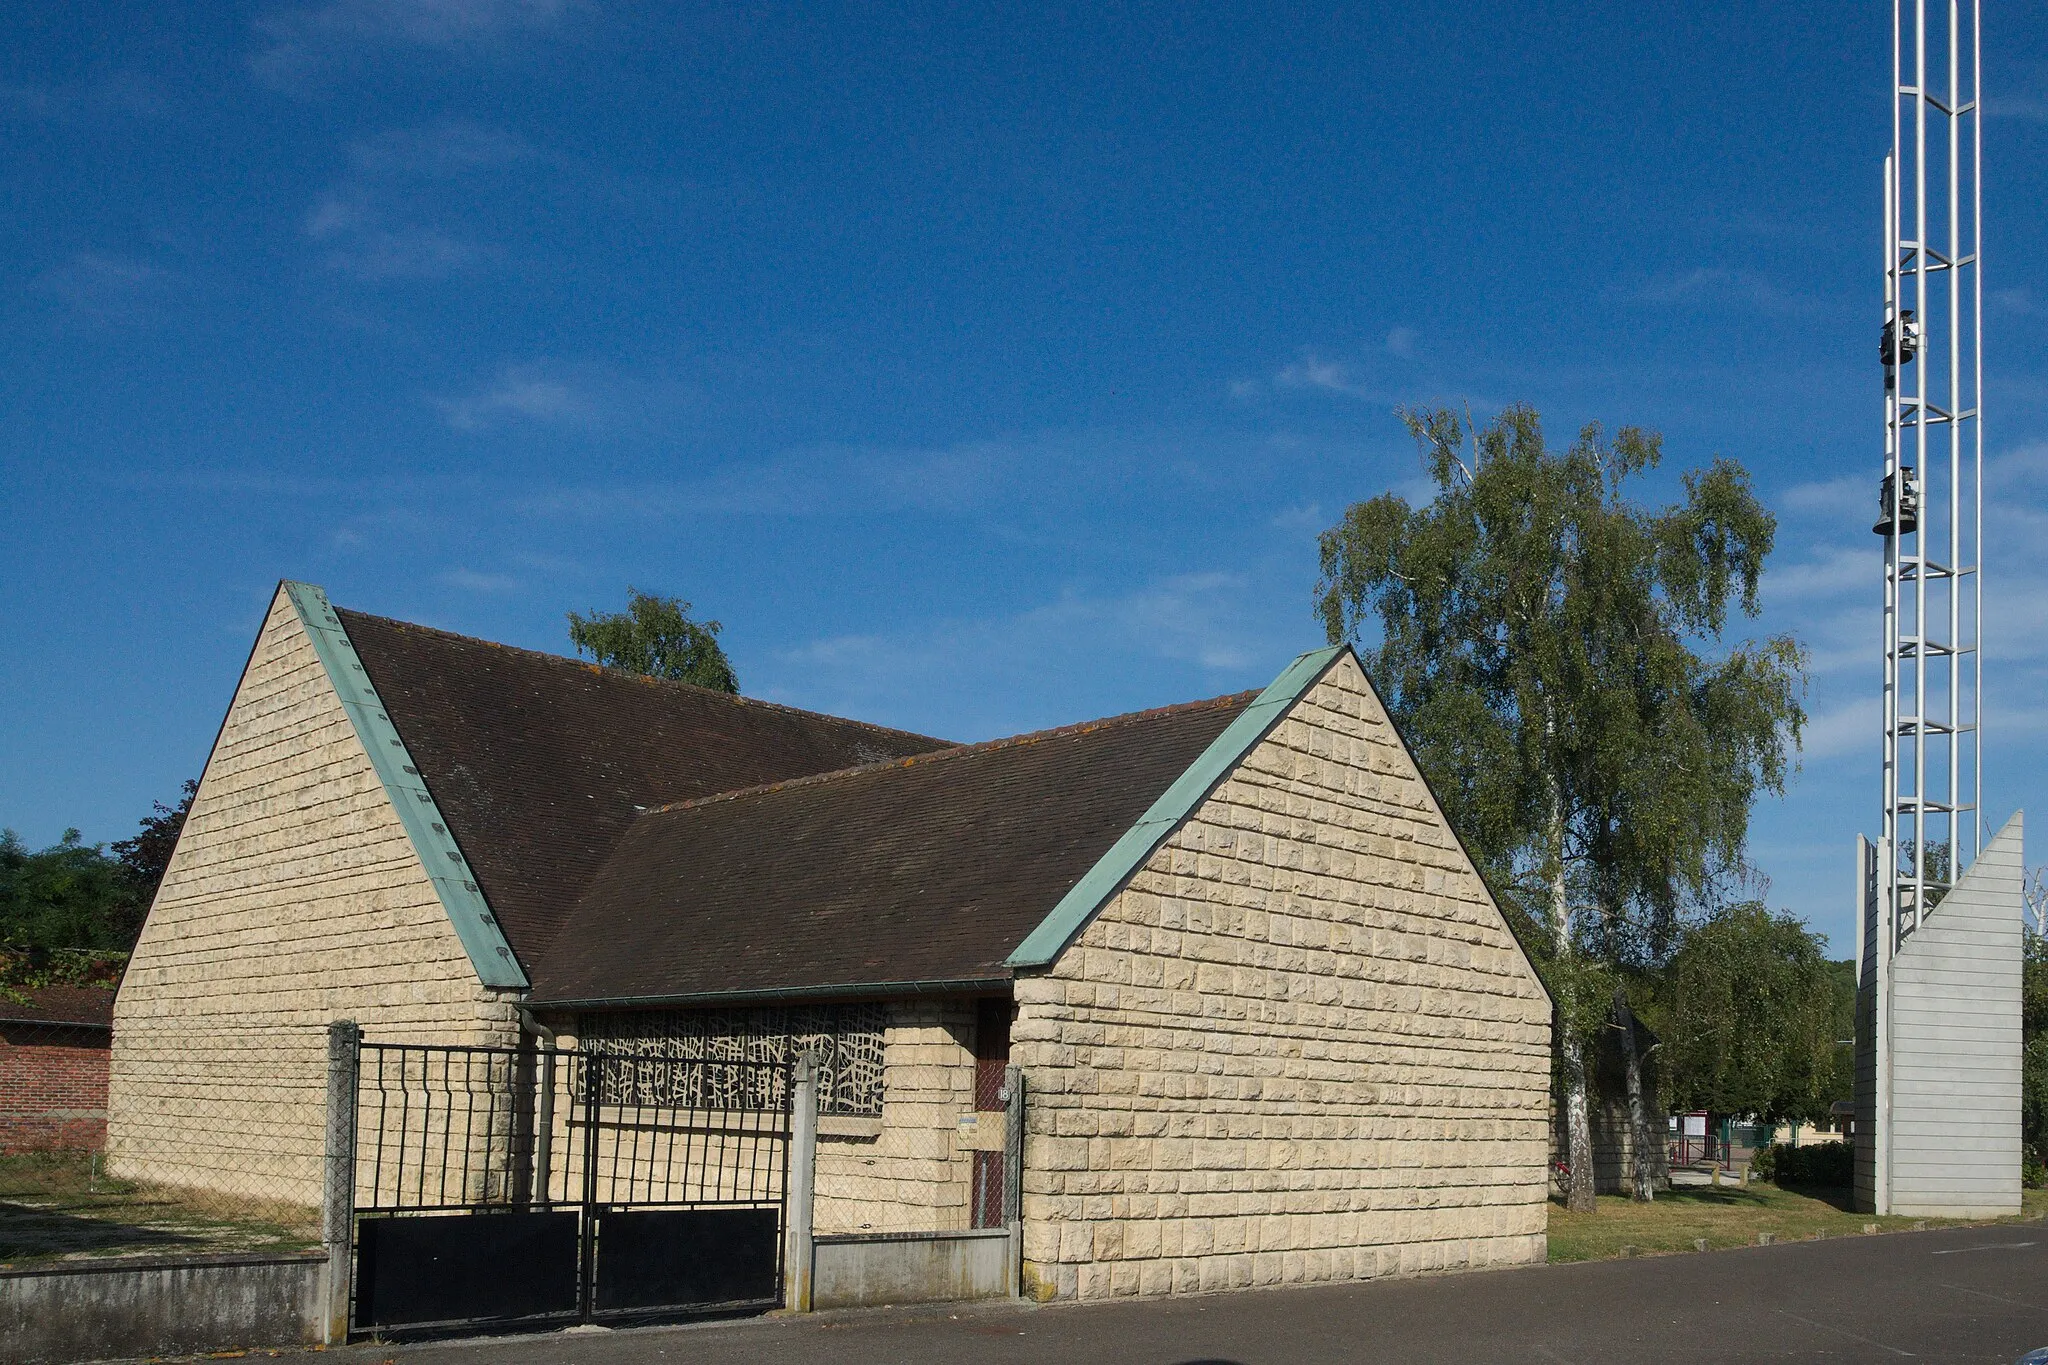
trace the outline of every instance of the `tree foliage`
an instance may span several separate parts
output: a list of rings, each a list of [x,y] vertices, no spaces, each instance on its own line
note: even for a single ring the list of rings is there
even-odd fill
[[[1827,959],[1822,941],[1797,919],[1749,901],[1723,910],[1687,930],[1665,974],[1657,1012],[1667,1096],[1672,1108],[1812,1122],[1826,1121],[1833,1101],[1847,1097],[1853,1087],[1853,1049],[1842,1044],[1853,1032],[1854,984],[1843,964]]]
[[[1660,963],[1678,937],[1682,906],[1715,904],[1747,872],[1744,856],[1750,806],[1759,791],[1781,792],[1803,722],[1803,650],[1789,637],[1737,645],[1710,659],[1700,649],[1719,645],[1732,605],[1751,617],[1776,527],[1741,466],[1725,459],[1682,475],[1683,499],[1657,511],[1636,502],[1633,483],[1661,464],[1661,437],[1639,428],[1586,426],[1566,452],[1548,448],[1535,410],[1517,405],[1481,429],[1444,410],[1405,413],[1435,493],[1421,508],[1392,493],[1353,505],[1322,538],[1317,606],[1332,643],[1377,625],[1381,643],[1367,654],[1369,673],[1498,897],[1517,906],[1529,945],[1557,1005],[1558,1057],[1573,1209],[1593,1207],[1586,1043],[1609,1015],[1634,1038],[1627,979]],[[1626,1064],[1637,1198],[1650,1198],[1652,1119],[1639,1056]]]
[[[115,985],[159,886],[198,785],[187,780],[174,807],[157,801],[134,837],[113,843],[111,855],[102,845],[84,843],[78,829],[67,830],[57,844],[31,851],[14,830],[0,831],[0,995],[18,999],[25,990],[55,983]]]
[[[627,609],[623,612],[568,613],[570,639],[580,654],[587,654],[605,666],[736,694],[739,689],[735,671],[717,639],[723,625],[716,621],[697,622],[688,616],[692,604],[679,599],[644,593],[629,587]]]
[[[2032,1168],[2041,1179],[2048,1179],[2048,1133],[2048,936],[2031,933],[2027,934],[2023,972],[2023,1141],[2032,1157]]]
[[[119,859],[109,856],[101,846],[84,844],[77,830],[67,830],[59,843],[31,852],[12,829],[0,833],[0,945],[16,951],[126,952],[134,942],[145,906],[133,876]]]
[[[1803,650],[1790,636],[1739,644],[1710,659],[1698,650],[1722,637],[1732,606],[1753,617],[1776,526],[1740,465],[1724,459],[1683,475],[1683,500],[1655,511],[1634,502],[1632,483],[1661,463],[1661,438],[1642,429],[1586,427],[1565,453],[1547,447],[1535,411],[1515,406],[1476,432],[1447,410],[1407,413],[1435,493],[1421,508],[1391,493],[1355,505],[1322,538],[1318,608],[1331,641],[1358,637],[1370,621],[1382,634],[1367,669],[1491,883],[1547,920],[1558,872],[1573,906],[1597,909],[1572,936],[1604,963],[1637,967],[1669,951],[1686,898],[1710,899],[1741,871],[1750,807],[1758,792],[1781,792],[1803,721]]]
[[[138,833],[125,840],[114,841],[111,848],[130,877],[145,909],[151,904],[168,868],[169,862],[197,791],[197,780],[188,780],[182,785],[179,802],[173,807],[154,801],[152,814],[141,819]]]

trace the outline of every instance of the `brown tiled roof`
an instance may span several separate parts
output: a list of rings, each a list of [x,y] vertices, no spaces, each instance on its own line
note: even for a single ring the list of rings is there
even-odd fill
[[[1004,959],[1090,868],[1255,697],[1245,693],[694,801],[641,816],[587,890],[532,978],[537,1001],[648,1001],[817,992],[999,979],[1010,975]]]
[[[110,987],[56,985],[23,990],[27,1003],[0,994],[0,1022],[20,1022],[82,1026],[111,1027],[116,991]]]
[[[662,804],[946,747],[937,739],[620,672],[573,659],[510,647],[353,611],[336,612],[516,954],[531,973],[594,873],[642,811]]]

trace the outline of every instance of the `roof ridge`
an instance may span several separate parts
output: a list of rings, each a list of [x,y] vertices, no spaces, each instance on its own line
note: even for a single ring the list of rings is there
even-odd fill
[[[829,782],[868,773],[913,767],[943,760],[965,758],[1024,745],[1136,723],[1165,716],[1240,703],[1259,695],[1256,689],[1136,711],[978,742],[956,745],[902,758],[889,759],[734,790],[648,808],[643,815],[675,812]]]
[[[334,611],[406,630],[420,632],[536,658],[554,664],[653,687],[678,689],[728,703],[815,718],[917,740],[933,742],[948,748],[960,746],[939,737],[715,689],[688,682],[640,674],[572,656],[501,642],[347,607],[335,606]]]

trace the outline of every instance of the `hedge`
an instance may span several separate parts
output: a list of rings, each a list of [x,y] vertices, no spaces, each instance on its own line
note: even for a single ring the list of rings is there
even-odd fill
[[[1841,1140],[1802,1146],[1775,1144],[1760,1149],[1752,1160],[1752,1170],[1782,1186],[1833,1187],[1846,1188],[1852,1185],[1854,1177],[1854,1157],[1852,1145]]]

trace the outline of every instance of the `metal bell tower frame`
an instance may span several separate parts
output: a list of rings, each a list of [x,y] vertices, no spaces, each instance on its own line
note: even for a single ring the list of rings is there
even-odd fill
[[[1883,819],[1873,898],[1887,909],[1893,947],[1919,927],[1923,911],[1959,879],[1981,849],[1982,639],[1982,295],[1979,230],[1981,206],[1980,0],[1920,0],[1894,0],[1893,142],[1885,164],[1884,470],[1877,526],[1885,553]]]

